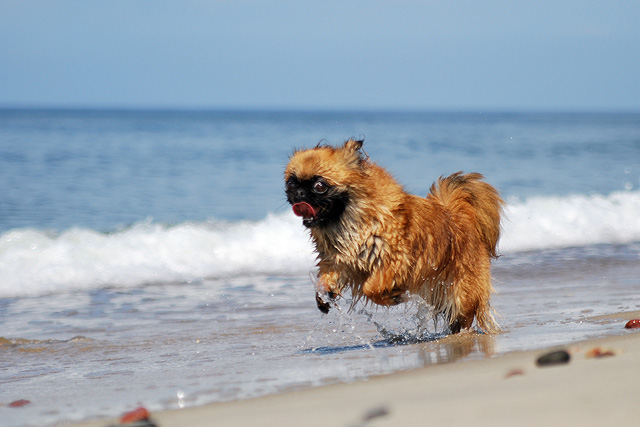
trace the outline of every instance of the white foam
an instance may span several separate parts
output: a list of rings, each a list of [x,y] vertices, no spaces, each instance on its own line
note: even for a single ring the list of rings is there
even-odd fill
[[[564,197],[534,197],[523,202],[511,201],[505,210],[505,219],[503,223],[503,236],[500,243],[500,250],[505,253],[512,252],[590,245],[602,243],[627,243],[640,241],[640,191],[614,192],[607,196],[597,195],[575,195]]]
[[[106,234],[76,227],[56,235],[34,229],[15,229],[0,235],[0,297],[33,295],[77,289],[89,289],[107,286],[131,287],[149,283],[184,282],[207,278],[246,275],[273,275],[306,274],[313,268],[315,257],[307,234],[297,217],[289,212],[279,215],[270,215],[258,222],[226,222],[186,223],[170,226],[144,222],[127,229]],[[623,243],[640,241],[640,192],[619,192],[608,195],[553,197],[537,197],[522,201],[511,201],[505,211],[506,215],[500,249],[502,253],[607,243]]]
[[[33,295],[64,290],[93,288],[111,285],[129,287],[143,284],[198,280],[203,278],[259,274],[296,274],[310,269],[314,262],[311,246],[299,219],[292,215],[270,216],[259,222],[226,223],[222,222],[186,223],[170,227],[151,223],[141,223],[122,231],[106,234],[75,228],[56,235],[33,229],[18,229],[7,232],[0,236],[0,296]]]

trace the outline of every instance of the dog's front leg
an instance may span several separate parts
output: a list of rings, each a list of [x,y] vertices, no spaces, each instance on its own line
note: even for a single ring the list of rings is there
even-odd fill
[[[319,310],[324,313],[328,313],[332,305],[335,305],[335,300],[340,294],[340,290],[337,284],[339,274],[333,271],[321,272],[318,274],[318,280],[316,284],[316,303]]]
[[[407,301],[407,289],[396,282],[395,275],[391,269],[380,269],[369,276],[362,286],[362,292],[364,296],[374,303],[380,305],[389,306],[398,304]]]

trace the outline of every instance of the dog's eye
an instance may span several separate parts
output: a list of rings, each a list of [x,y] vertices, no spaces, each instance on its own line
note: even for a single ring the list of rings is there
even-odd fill
[[[314,192],[316,192],[318,194],[324,194],[328,189],[329,188],[327,184],[320,180],[319,180],[314,183],[313,188]]]
[[[292,191],[296,188],[297,184],[297,181],[294,179],[296,178],[290,177],[286,182],[285,187],[286,191]]]

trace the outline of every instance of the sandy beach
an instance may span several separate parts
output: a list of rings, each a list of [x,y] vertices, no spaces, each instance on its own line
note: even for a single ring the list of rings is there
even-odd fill
[[[372,378],[366,381],[321,387],[246,400],[212,404],[200,407],[151,413],[150,420],[160,427],[182,426],[240,425],[245,426],[366,426],[439,425],[483,425],[500,426],[579,425],[584,426],[635,425],[640,417],[640,370],[637,365],[640,358],[640,329],[623,329],[627,320],[640,318],[640,312],[627,312],[589,318],[593,322],[620,323],[620,335],[578,342],[542,350],[513,352],[501,356],[454,363],[434,365],[421,369]],[[545,366],[536,363],[539,357],[557,350],[564,350],[571,356],[568,362]],[[78,424],[86,427],[119,425],[118,418]],[[473,337],[461,335],[444,339],[464,341]]]

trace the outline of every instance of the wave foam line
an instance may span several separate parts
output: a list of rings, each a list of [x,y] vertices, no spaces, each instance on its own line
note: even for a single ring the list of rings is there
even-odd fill
[[[500,243],[500,250],[506,253],[533,250],[550,249],[598,244],[616,244],[640,241],[640,191],[613,192],[608,196],[598,195],[574,195],[563,197],[533,197],[523,202],[513,201],[506,206],[503,224],[503,236]]]
[[[75,228],[56,235],[33,229],[16,229],[0,235],[0,296],[34,295],[65,290],[84,289],[108,286],[130,287],[143,284],[181,282],[229,276],[260,274],[296,274],[302,271],[308,272],[313,264],[312,248],[298,219],[292,215],[280,216],[270,215],[262,221],[227,223],[222,222],[190,223],[168,226],[150,223],[141,223],[124,230],[106,234],[86,229]]]
[[[258,222],[224,222],[186,223],[170,226],[144,222],[120,231],[106,234],[87,229],[75,228],[56,234],[34,229],[15,229],[0,235],[0,297],[35,295],[79,289],[90,289],[108,286],[131,287],[151,283],[181,282],[230,276],[307,274],[313,267],[315,257],[307,234],[297,217],[288,212],[280,215],[270,215]],[[628,243],[640,240],[640,192],[619,192],[604,196],[535,197],[524,201],[513,201],[506,207],[500,249],[503,254],[525,251],[589,245],[603,243]]]

